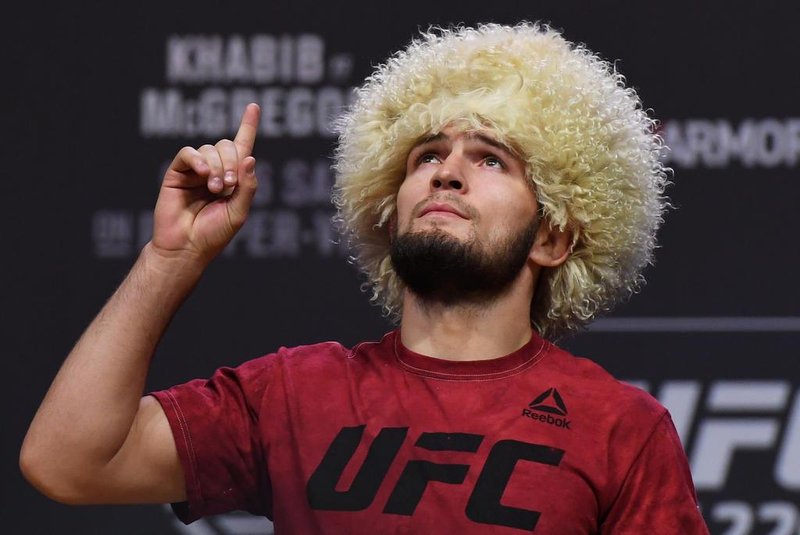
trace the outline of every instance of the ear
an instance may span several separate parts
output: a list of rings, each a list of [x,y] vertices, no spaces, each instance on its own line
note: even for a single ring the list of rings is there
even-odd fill
[[[556,267],[562,264],[569,256],[572,251],[573,232],[568,229],[560,229],[556,226],[552,226],[548,219],[543,218],[537,232],[529,257],[536,264],[543,267]]]

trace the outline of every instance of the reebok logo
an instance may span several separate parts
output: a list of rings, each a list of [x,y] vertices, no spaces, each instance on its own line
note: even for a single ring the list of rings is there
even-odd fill
[[[529,403],[528,408],[523,409],[521,415],[537,421],[565,429],[570,429],[570,422],[566,417],[568,411],[563,399],[556,388],[552,387],[537,396],[534,400]]]

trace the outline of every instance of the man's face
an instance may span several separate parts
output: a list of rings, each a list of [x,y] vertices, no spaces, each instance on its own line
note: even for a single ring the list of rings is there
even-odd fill
[[[392,245],[392,259],[396,272],[409,288],[420,297],[444,301],[457,301],[462,298],[484,300],[492,298],[508,287],[528,260],[538,222],[536,197],[528,183],[523,162],[486,132],[464,132],[451,126],[415,146],[408,155],[405,180],[398,191],[395,232]]]

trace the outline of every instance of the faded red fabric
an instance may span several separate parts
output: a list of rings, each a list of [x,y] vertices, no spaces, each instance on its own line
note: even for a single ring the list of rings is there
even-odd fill
[[[460,533],[612,534],[689,535],[709,533],[699,511],[686,458],[667,410],[646,392],[618,381],[590,360],[575,357],[537,336],[513,354],[487,361],[453,362],[415,354],[402,346],[397,330],[377,342],[363,343],[350,350],[334,342],[284,349],[234,368],[221,368],[209,380],[196,380],[151,394],[159,400],[170,422],[186,477],[188,502],[173,507],[186,524],[201,517],[240,509],[272,518],[277,533]]]

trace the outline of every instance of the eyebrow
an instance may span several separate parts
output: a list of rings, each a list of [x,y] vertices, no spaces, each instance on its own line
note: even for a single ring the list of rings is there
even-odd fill
[[[464,135],[470,140],[478,140],[499,150],[513,157],[515,154],[509,147],[497,140],[479,132],[468,132]],[[419,140],[411,150],[428,143],[432,143],[446,140],[447,137],[444,133],[440,132],[439,133],[427,136]]]

